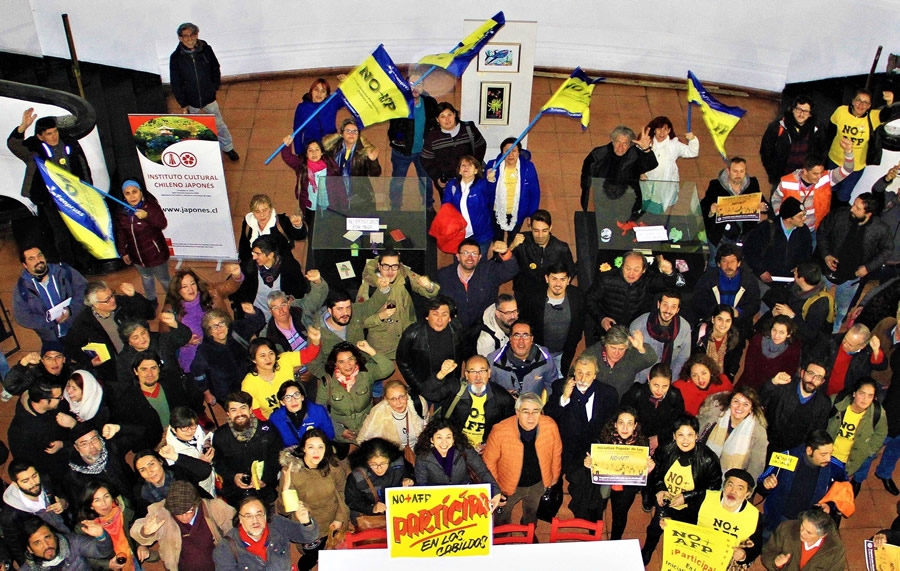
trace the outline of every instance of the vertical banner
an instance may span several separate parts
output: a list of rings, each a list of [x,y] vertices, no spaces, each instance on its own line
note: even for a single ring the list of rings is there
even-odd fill
[[[664,533],[663,555],[661,570],[666,571],[727,571],[732,560],[736,539],[731,536],[713,529],[705,528],[667,518]]]
[[[147,190],[157,198],[168,220],[166,235],[171,241],[171,256],[183,259],[218,260],[237,260],[234,231],[214,116],[210,115],[129,115],[129,120],[143,172]]]
[[[391,557],[423,558],[481,556],[489,555],[492,542],[492,517],[490,509],[490,487],[486,484],[463,486],[433,486],[394,488],[386,489],[388,542]]]

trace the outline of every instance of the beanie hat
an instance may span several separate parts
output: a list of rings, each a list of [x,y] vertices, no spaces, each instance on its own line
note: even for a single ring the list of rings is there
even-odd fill
[[[140,183],[133,179],[129,179],[125,181],[124,181],[121,187],[123,191],[127,188],[130,187],[137,187],[137,188],[142,190]]]
[[[64,347],[60,341],[56,340],[43,340],[41,348],[41,354],[42,356],[51,351],[61,353],[65,355],[65,351]]]
[[[756,483],[751,474],[745,470],[737,468],[732,468],[725,472],[722,479],[723,485],[731,477],[740,479],[747,483],[748,488],[751,492],[754,488]]]
[[[799,213],[804,211],[802,204],[794,197],[787,197],[782,204],[779,213],[779,217],[783,219],[791,218]]]

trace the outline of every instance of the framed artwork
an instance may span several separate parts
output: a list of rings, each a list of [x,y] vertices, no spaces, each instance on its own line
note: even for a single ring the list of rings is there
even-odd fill
[[[508,125],[510,107],[509,103],[510,97],[511,83],[507,82],[481,82],[480,115],[479,124],[486,125]]]
[[[482,72],[519,73],[520,44],[494,43],[489,43],[484,46],[479,53],[477,64],[477,71]]]

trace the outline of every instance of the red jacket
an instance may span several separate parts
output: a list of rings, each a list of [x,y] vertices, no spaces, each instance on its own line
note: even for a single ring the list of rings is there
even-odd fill
[[[144,267],[153,267],[165,263],[170,257],[168,245],[162,231],[167,227],[167,220],[158,202],[145,194],[144,202],[139,208],[147,211],[148,217],[141,219],[122,207],[116,214],[114,223],[117,249],[119,254],[123,256],[129,256],[133,264]]]
[[[517,416],[513,416],[502,421],[494,426],[490,433],[483,455],[485,464],[498,483],[503,494],[509,496],[515,492],[522,472],[523,464],[524,446],[521,441]],[[542,415],[538,425],[535,447],[539,462],[544,486],[548,487],[557,482],[561,474],[562,454],[562,442],[556,422],[548,416]]]

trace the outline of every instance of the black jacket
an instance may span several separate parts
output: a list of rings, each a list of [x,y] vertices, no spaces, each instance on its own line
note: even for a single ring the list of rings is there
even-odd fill
[[[440,370],[441,363],[432,364],[431,361],[427,328],[430,327],[426,321],[420,320],[405,329],[398,343],[396,354],[396,361],[397,367],[409,387],[411,396],[424,395],[429,401],[436,402],[442,400],[429,397],[423,392],[423,386],[429,378]],[[453,341],[454,362],[461,363],[465,357],[463,353],[463,336],[457,320],[453,320],[448,327]]]
[[[161,374],[178,375],[182,373],[177,357],[177,350],[188,343],[192,336],[191,330],[180,322],[176,328],[163,333],[149,332],[150,340],[149,350],[156,352],[163,361],[162,365]],[[138,351],[126,343],[117,359],[117,383],[131,384],[135,378],[132,367],[133,359],[137,356]],[[106,381],[108,386],[114,383],[113,378]]]
[[[583,468],[583,461],[585,454],[589,453],[591,444],[599,441],[600,433],[617,409],[618,395],[613,386],[595,380],[592,385],[595,389],[593,402],[592,417],[588,421],[585,404],[586,400],[584,396],[577,388],[573,389],[569,402],[564,407],[560,403],[560,399],[563,394],[568,377],[557,379],[553,384],[552,394],[546,405],[546,413],[556,421],[563,444],[562,467],[567,471],[571,464]]]
[[[414,118],[401,118],[389,120],[388,136],[390,147],[405,156],[411,155],[414,141],[414,136],[415,122]],[[425,127],[423,133],[423,137],[438,126],[437,121],[438,109],[438,105],[435,99],[423,93],[420,98],[424,106],[425,116]]]
[[[598,269],[592,282],[585,295],[587,314],[594,320],[594,324],[586,324],[586,328],[594,327],[596,337],[602,334],[601,321],[608,316],[618,323],[627,326],[637,317],[654,309],[653,303],[655,294],[677,286],[680,276],[676,270],[670,277],[660,273],[654,268],[649,268],[642,277],[632,284],[627,283],[619,269],[614,269],[604,272]]]
[[[136,503],[140,497],[140,486],[139,477],[125,461],[125,451],[118,447],[116,443],[106,440],[106,446],[108,457],[105,467],[98,474],[91,474],[71,468],[65,477],[67,498],[79,498],[83,490],[89,482],[99,480],[109,482],[139,512],[140,508]],[[86,468],[86,464],[79,454],[74,448],[68,449],[70,465]],[[143,500],[139,503],[143,506]]]
[[[143,428],[143,434],[141,438],[132,444],[132,449],[138,451],[147,448],[155,449],[160,443],[167,427],[162,424],[159,415],[144,395],[135,378],[131,383],[119,385],[112,394],[111,405],[113,416],[119,422],[137,425]],[[185,388],[182,383],[183,375],[174,376],[160,371],[159,384],[164,392],[170,412],[176,408],[182,406],[190,408],[198,412],[202,412],[202,405]]]
[[[238,489],[234,482],[235,475],[239,473],[249,474],[252,462],[256,460],[264,462],[264,471],[261,480],[266,484],[258,494],[267,502],[275,501],[277,481],[280,470],[279,455],[284,446],[279,432],[267,422],[258,421],[257,429],[252,438],[246,442],[238,441],[229,425],[225,423],[214,432],[213,445],[216,451],[216,471],[222,478],[222,495],[235,506],[234,500],[242,497],[243,490]]]
[[[720,173],[720,177],[710,180],[707,190],[700,203],[708,244],[718,245],[724,235],[736,240],[739,236],[749,231],[757,223],[753,222],[747,222],[715,223],[715,216],[710,217],[710,210],[712,205],[717,203],[718,198],[734,196],[723,184],[722,178],[727,178],[727,174]],[[761,193],[757,177],[747,177],[746,186],[741,189],[740,195],[748,194]],[[772,213],[771,208],[767,210]]]
[[[862,236],[858,244],[862,252],[860,260],[869,273],[876,271],[890,258],[893,248],[892,239],[893,235],[889,227],[879,217],[873,217],[869,222],[862,226]],[[829,255],[837,256],[850,230],[852,224],[858,224],[849,217],[849,208],[842,208],[828,213],[817,230],[817,252],[822,259]],[[831,271],[823,264],[823,274],[827,274]]]
[[[859,351],[852,355],[850,363],[846,373],[843,387],[838,387],[838,392],[842,390],[851,390],[858,379],[865,377],[870,377],[872,371],[879,371],[886,370],[888,366],[888,361],[882,349],[882,361],[878,364],[871,364],[872,350],[868,343]],[[826,347],[828,356],[829,370],[833,369],[834,363],[842,344],[844,332],[831,335],[830,344]],[[835,394],[833,388],[829,388],[831,381],[830,377],[819,390],[828,389],[828,393]]]
[[[793,230],[788,239],[783,231],[781,219],[773,220],[768,220],[756,226],[746,237],[743,248],[745,255],[745,261],[758,277],[768,271],[772,276],[791,277],[793,269],[810,258],[812,254],[812,240],[811,233],[807,226],[803,225]]]
[[[24,133],[19,133],[17,127],[12,130],[7,140],[7,146],[14,155],[26,164],[26,173],[22,189],[23,196],[31,199],[35,204],[49,206],[52,200],[42,176],[39,172],[35,162],[32,157],[36,156],[46,160],[48,157],[41,142],[36,136],[24,137]],[[77,140],[60,132],[60,143],[66,146],[69,152],[66,168],[74,175],[88,183],[92,183],[92,174],[83,150]]]
[[[520,300],[529,295],[540,294],[546,291],[545,268],[558,263],[565,265],[571,277],[576,277],[576,266],[569,245],[565,242],[551,235],[546,246],[542,247],[536,244],[530,232],[524,232],[525,241],[514,249],[513,253],[518,263],[519,271],[513,279],[513,289],[517,299]]]
[[[86,308],[75,319],[69,332],[63,339],[66,354],[73,363],[73,369],[82,369],[93,370],[98,380],[102,383],[115,383],[118,376],[117,361],[117,354],[111,339],[90,308]],[[120,295],[115,296],[117,307],[112,316],[117,326],[126,321],[140,319],[151,321],[155,318],[155,311],[153,306],[142,294],[136,293],[132,296]],[[92,357],[83,351],[82,347],[92,342],[105,344],[110,355],[110,359],[95,368],[91,363]]]
[[[270,234],[276,238],[278,251],[283,258],[293,255],[292,251],[295,241],[303,240],[307,238],[308,234],[308,227],[305,223],[301,228],[294,228],[290,221],[290,217],[286,213],[278,214],[273,213],[272,215],[276,216],[276,225],[270,230]],[[251,232],[250,228],[245,219],[242,223],[238,245],[238,253],[239,259],[242,264],[252,260],[252,245],[250,240]]]
[[[830,139],[826,140],[827,130],[819,126],[814,115],[809,116],[802,126],[799,126],[793,116],[792,109],[787,109],[781,119],[777,119],[769,124],[763,136],[760,147],[760,156],[770,184],[777,185],[782,177],[790,172],[786,165],[791,152],[791,147],[796,141],[807,140],[808,146],[808,154],[825,152]]]
[[[14,460],[26,462],[33,466],[42,474],[48,474],[60,481],[65,475],[67,468],[67,460],[66,447],[53,454],[46,454],[45,450],[53,441],[62,441],[65,445],[70,442],[70,429],[61,427],[56,421],[57,414],[61,412],[68,414],[68,403],[64,400],[60,402],[58,408],[39,415],[32,413],[29,403],[27,409],[22,400],[16,400],[15,413],[9,426],[8,437],[8,444]],[[4,459],[8,454],[4,447]]]
[[[197,384],[200,392],[209,390],[219,402],[225,403],[226,396],[232,392],[241,390],[241,382],[249,371],[248,349],[229,334],[225,344],[220,344],[207,335],[198,347],[194,360],[191,365],[190,375]]]
[[[438,403],[443,416],[449,418],[450,422],[462,430],[469,418],[472,404],[471,393],[467,390],[463,391],[457,404],[448,416],[447,412],[454,399],[461,389],[462,385],[458,378],[453,376],[448,376],[440,381],[432,374],[422,386],[422,395],[430,401]],[[486,398],[484,406],[485,422],[483,442],[486,443],[491,430],[498,422],[515,415],[515,400],[503,387],[489,381],[486,391]]]
[[[583,294],[577,286],[569,285],[566,289],[566,298],[568,302],[571,317],[567,336],[564,344],[560,370],[561,374],[568,370],[584,331],[585,323],[585,303]],[[537,295],[531,296],[525,296],[519,304],[520,318],[531,322],[535,345],[545,346],[544,333],[545,308],[547,298],[545,289]]]
[[[280,291],[299,300],[309,292],[310,287],[299,262],[292,256],[281,256]],[[242,272],[245,277],[238,290],[230,296],[236,320],[243,317],[244,313],[240,306],[241,302],[254,303],[260,283],[259,266],[252,259],[242,265]]]
[[[203,40],[198,40],[195,49],[190,51],[186,50],[180,42],[176,48],[170,56],[170,81],[173,94],[180,107],[190,107],[202,108],[216,100],[216,93],[221,83],[220,65],[210,45]]]
[[[629,185],[640,197],[640,175],[657,167],[659,162],[652,150],[642,151],[636,145],[632,145],[620,161],[618,172],[610,172],[610,155],[614,153],[613,143],[594,148],[584,159],[581,174],[581,205],[584,212],[589,209],[589,195],[593,178],[602,178]]]
[[[688,452],[681,452],[677,445],[673,442],[658,447],[654,455],[655,468],[651,474],[648,483],[653,494],[667,490],[664,480],[666,473],[676,461],[681,460],[681,465],[691,465],[694,489],[683,493],[685,502],[689,509],[697,510],[704,499],[706,490],[720,490],[722,485],[722,472],[718,456],[714,453],[704,444],[698,441],[693,449]]]
[[[760,399],[765,411],[770,451],[781,451],[790,449],[805,443],[806,434],[812,430],[825,429],[831,410],[831,400],[827,397],[823,387],[816,391],[807,403],[801,403],[798,394],[799,378],[794,378],[791,383],[784,385],[775,385],[768,379],[760,389]]]
[[[654,407],[650,400],[650,391],[648,383],[635,383],[621,398],[620,407],[629,406],[637,412],[637,419],[641,427],[641,433],[648,437],[656,436],[660,447],[673,440],[673,423],[678,416],[684,413],[684,402],[680,392],[675,386],[670,386],[669,390],[658,406]],[[672,372],[677,376],[678,372]]]
[[[742,265],[739,271],[740,277],[739,287],[744,289],[737,301],[736,308],[739,314],[733,324],[745,339],[749,338],[751,334],[754,316],[758,313],[761,305],[761,298],[757,279],[750,267]],[[712,310],[719,302],[718,292],[720,276],[720,269],[716,267],[707,270],[698,280],[695,286],[692,301],[693,315],[687,319],[693,323],[712,318]]]

